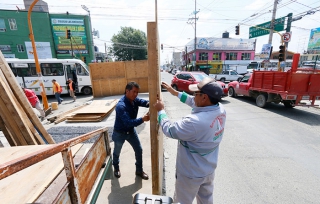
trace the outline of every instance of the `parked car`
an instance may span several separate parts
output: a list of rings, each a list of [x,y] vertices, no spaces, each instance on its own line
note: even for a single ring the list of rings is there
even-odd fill
[[[214,78],[218,81],[224,82],[227,81],[239,81],[243,76],[244,75],[239,75],[236,71],[232,70],[227,70],[223,71],[221,74],[211,75],[209,76],[213,77],[214,75]]]
[[[183,91],[187,93],[191,93],[188,87],[189,87],[190,84],[196,84],[203,80],[204,78],[209,77],[208,75],[202,72],[185,72],[184,71],[177,73],[173,78],[171,84],[171,85],[175,90],[179,91]],[[223,89],[223,93],[224,93],[223,97],[228,95],[228,89],[225,84],[225,83],[218,81],[217,81],[221,86]]]
[[[174,69],[170,72],[174,75],[177,73],[177,69]]]

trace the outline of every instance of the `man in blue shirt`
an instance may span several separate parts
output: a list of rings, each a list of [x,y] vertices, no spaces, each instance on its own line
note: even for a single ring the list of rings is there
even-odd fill
[[[140,176],[143,179],[148,180],[148,175],[143,171],[142,160],[142,147],[136,131],[134,127],[138,126],[145,122],[150,120],[148,113],[141,118],[137,118],[139,106],[144,107],[149,107],[149,101],[143,99],[137,98],[139,91],[139,85],[135,82],[129,82],[126,86],[125,90],[125,94],[119,101],[115,108],[116,112],[116,116],[112,138],[114,142],[113,160],[114,172],[115,177],[120,178],[121,174],[119,166],[119,158],[122,147],[125,141],[128,141],[134,150],[135,154],[136,162],[136,175]]]

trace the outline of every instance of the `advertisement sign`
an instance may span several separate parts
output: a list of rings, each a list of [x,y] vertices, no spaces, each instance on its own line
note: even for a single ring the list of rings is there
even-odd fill
[[[53,58],[52,57],[52,55],[50,42],[35,42],[36,46],[37,54],[39,59]],[[31,42],[25,42],[26,51],[28,56],[28,59],[34,59],[32,44]]]
[[[73,53],[72,52],[76,54],[80,53],[81,54],[88,54],[88,45],[85,26],[84,23],[84,19],[64,19],[52,18],[51,21],[52,28],[54,41],[57,54],[63,54],[70,55]],[[71,34],[71,39],[67,39],[66,36],[66,30],[70,30]]]
[[[320,54],[320,28],[313,28],[315,29],[311,29],[311,30],[308,46],[308,50],[307,48],[308,53],[313,54]]]
[[[240,39],[220,38],[216,38],[211,37],[207,38],[197,38],[196,49],[213,50],[226,50],[235,51],[239,50],[244,51],[254,51],[255,49],[255,39]],[[190,52],[194,50],[194,39],[187,44],[187,51]]]
[[[259,57],[261,58],[259,59],[266,59],[268,60],[270,56],[271,48],[272,45],[270,44],[264,44],[262,47],[261,53]]]

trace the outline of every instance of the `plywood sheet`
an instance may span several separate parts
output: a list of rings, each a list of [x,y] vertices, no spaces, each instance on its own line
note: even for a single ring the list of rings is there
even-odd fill
[[[127,77],[128,80],[137,78],[141,78],[148,77],[148,61],[146,60],[138,60],[136,61],[129,61],[125,62],[126,73]]]
[[[60,173],[63,168],[63,161],[60,153],[46,159],[23,170],[1,180],[0,181],[0,190],[1,194],[0,199],[0,203],[32,203],[47,187],[54,178]],[[10,147],[4,148],[0,148],[0,163],[7,162],[25,155],[42,149],[48,147],[48,145],[32,145],[28,146]],[[81,148],[82,144],[79,144],[72,147],[72,151],[73,155]]]
[[[118,101],[118,99],[110,100],[111,99],[107,100],[95,100],[89,105],[81,109],[74,112],[76,114],[80,114],[97,113],[106,113],[113,109],[117,103]]]
[[[93,63],[89,64],[90,68],[90,73],[93,80],[102,79],[112,78],[116,78],[125,76],[125,66],[124,62],[106,62],[102,63]]]

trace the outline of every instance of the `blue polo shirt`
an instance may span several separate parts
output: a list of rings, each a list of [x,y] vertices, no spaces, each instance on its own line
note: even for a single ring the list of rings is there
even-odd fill
[[[134,129],[134,127],[138,126],[143,123],[143,122],[142,118],[137,118],[138,110],[139,110],[139,106],[144,107],[149,107],[149,101],[143,99],[137,98],[131,103],[129,99],[127,99],[125,95],[119,101],[116,106],[115,111],[116,109],[116,117],[115,121],[114,128],[116,131],[127,132],[132,132]]]

